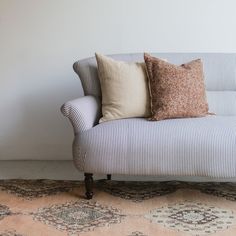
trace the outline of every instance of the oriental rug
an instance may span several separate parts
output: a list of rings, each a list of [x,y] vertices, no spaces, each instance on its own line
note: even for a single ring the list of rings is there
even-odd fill
[[[228,236],[236,236],[236,184],[232,183],[201,183],[170,181],[166,182],[134,182],[99,180],[94,182],[94,197],[91,201],[84,198],[84,184],[80,181],[29,180],[0,180],[0,236],[76,236],[156,236],[160,235],[169,236],[201,236],[205,235]]]

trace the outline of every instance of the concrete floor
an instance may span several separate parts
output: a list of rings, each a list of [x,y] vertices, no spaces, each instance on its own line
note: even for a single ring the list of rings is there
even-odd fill
[[[79,172],[74,166],[72,161],[0,161],[0,179],[50,179],[73,180],[83,180],[83,173]],[[155,181],[178,180],[185,181],[227,181],[236,182],[236,178],[230,179],[215,179],[203,177],[172,177],[164,176],[166,177],[150,176],[135,176],[117,175],[113,175],[111,179],[122,180],[128,180],[133,181],[137,180],[144,181],[150,180]],[[94,175],[94,178],[97,179],[106,178],[106,175]]]

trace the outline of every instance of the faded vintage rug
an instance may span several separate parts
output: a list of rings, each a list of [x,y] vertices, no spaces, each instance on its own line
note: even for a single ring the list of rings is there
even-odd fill
[[[0,180],[0,236],[61,236],[70,235],[93,236],[157,236],[162,235],[166,236],[209,235],[236,236],[236,184],[230,183],[200,183],[178,182],[133,182],[111,181],[103,180],[95,181],[95,197],[91,200],[84,200],[84,187],[83,182],[69,181],[35,180]]]

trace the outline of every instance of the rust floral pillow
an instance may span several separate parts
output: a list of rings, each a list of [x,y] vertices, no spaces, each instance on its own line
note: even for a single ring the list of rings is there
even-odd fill
[[[203,65],[200,59],[195,60],[179,66],[171,64],[163,60],[151,56],[145,53],[144,58],[146,65],[148,75],[151,103],[151,112],[152,116],[149,120],[160,120],[173,118],[190,117],[199,117],[208,115],[208,104],[206,99],[206,95],[204,81]]]

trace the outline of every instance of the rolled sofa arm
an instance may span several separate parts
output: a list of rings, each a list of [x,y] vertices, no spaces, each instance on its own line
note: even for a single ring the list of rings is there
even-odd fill
[[[98,99],[93,96],[85,96],[80,98],[66,102],[61,108],[61,112],[67,117],[68,117],[74,129],[74,133],[76,134],[80,132],[82,132],[89,129],[93,127],[97,124],[99,119],[101,115],[101,105],[99,99]]]

